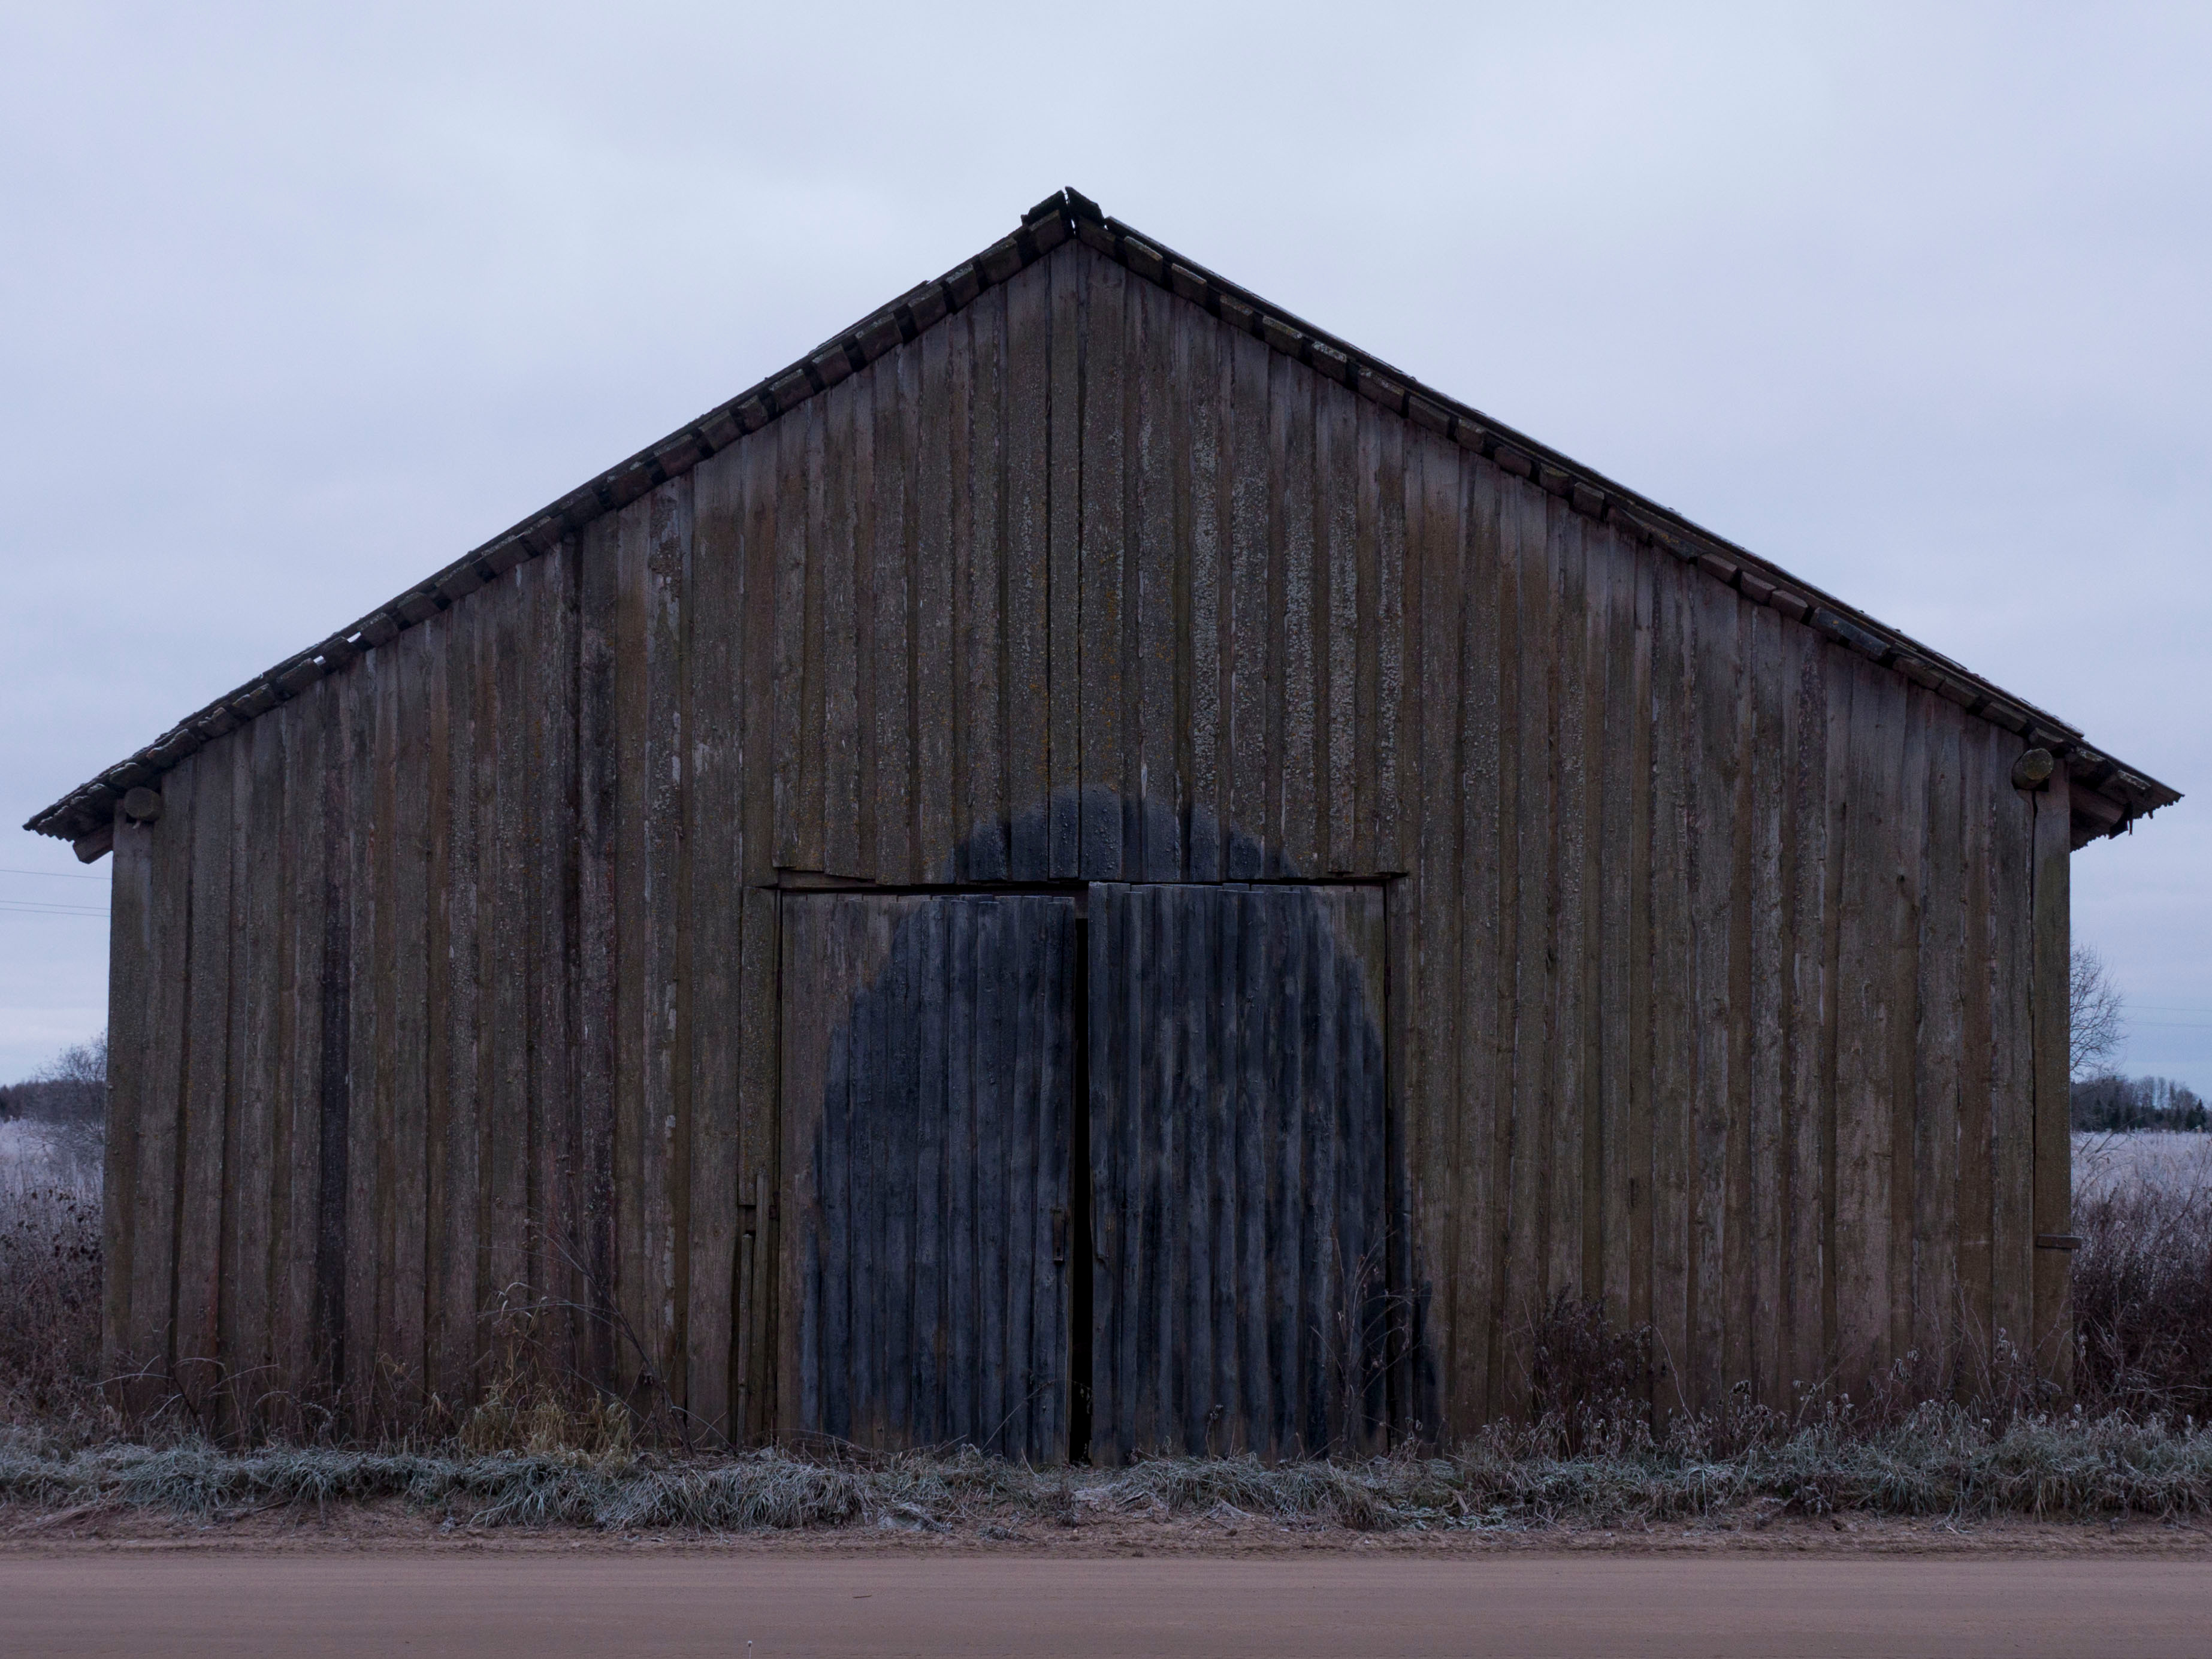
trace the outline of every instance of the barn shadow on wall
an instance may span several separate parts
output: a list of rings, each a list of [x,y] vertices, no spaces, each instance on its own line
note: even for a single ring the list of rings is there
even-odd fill
[[[1291,884],[1253,836],[1139,809],[1103,790],[1063,798],[970,838],[955,867],[988,867],[989,848],[1087,815],[1149,842],[1214,840],[1254,884],[1097,883],[1036,890],[793,896],[800,949],[820,954],[811,982],[833,987],[821,1097],[799,1218],[798,1420],[805,1431],[878,1447],[967,1443],[1036,1462],[1249,1450],[1267,1457],[1380,1449],[1389,1439],[1393,1366],[1407,1357],[1417,1324],[1394,1251],[1392,1155],[1382,1042],[1382,895],[1379,886]]]

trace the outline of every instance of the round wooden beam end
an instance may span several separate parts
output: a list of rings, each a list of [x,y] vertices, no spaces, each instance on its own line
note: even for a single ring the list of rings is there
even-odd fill
[[[2033,747],[2022,753],[2013,765],[2011,781],[2015,788],[2032,791],[2044,788],[2053,774],[2056,763],[2050,750],[2041,747]]]
[[[161,817],[163,808],[163,799],[159,793],[143,786],[137,786],[126,792],[122,803],[124,813],[134,823],[152,823]]]

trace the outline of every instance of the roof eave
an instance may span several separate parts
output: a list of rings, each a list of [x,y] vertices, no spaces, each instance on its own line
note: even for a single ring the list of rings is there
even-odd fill
[[[1426,429],[1535,483],[1578,511],[1699,568],[1707,574],[2065,759],[2073,776],[2121,810],[2112,835],[2182,796],[2088,744],[2081,731],[1747,550],[1291,313],[1116,220],[1073,189],[1056,192],[1024,216],[1018,229],[934,281],[923,283],[805,356],[485,543],[351,625],[218,698],[140,750],[31,817],[26,830],[74,841],[108,823],[124,791],[154,780],[190,754],[561,541],[600,514],[623,507],[872,362],[1073,238]]]

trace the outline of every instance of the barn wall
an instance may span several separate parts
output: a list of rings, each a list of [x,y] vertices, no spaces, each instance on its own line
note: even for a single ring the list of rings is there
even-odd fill
[[[1978,1359],[1997,1328],[2032,1343],[2066,1318],[2064,1258],[2033,1240],[2066,1229],[2063,991],[2067,830],[2063,773],[2042,796],[2009,785],[2023,742],[1071,242],[837,385],[178,764],[158,823],[117,827],[109,1342],[142,1401],[178,1388],[217,1418],[341,1385],[359,1412],[468,1397],[503,1360],[500,1309],[529,1306],[552,1353],[743,1437],[774,1423],[778,880],[885,884],[1388,878],[1389,1068],[1410,1220],[1399,1271],[1419,1308],[1422,1358],[1399,1418],[1452,1432],[1527,1405],[1532,1319],[1563,1292],[1654,1326],[1671,1365],[1662,1401],[1713,1404],[1740,1378],[1780,1406],[1801,1381],[1860,1382],[1899,1358]]]

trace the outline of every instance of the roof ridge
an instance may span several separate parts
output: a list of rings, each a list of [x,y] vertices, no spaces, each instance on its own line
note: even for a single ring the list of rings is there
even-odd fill
[[[1572,509],[1697,566],[1712,577],[2037,744],[2075,758],[2085,782],[2122,809],[2110,832],[2181,798],[2178,793],[2087,744],[2080,730],[1748,550],[1278,307],[1116,219],[1072,187],[1063,187],[1024,214],[1017,228],[938,278],[923,282],[787,366],[514,525],[319,644],[290,656],[174,725],[159,738],[33,816],[23,828],[63,839],[84,839],[111,822],[115,802],[203,747],[542,552],[602,514],[625,506],[896,349],[1073,239],[1407,419],[1566,501]]]

